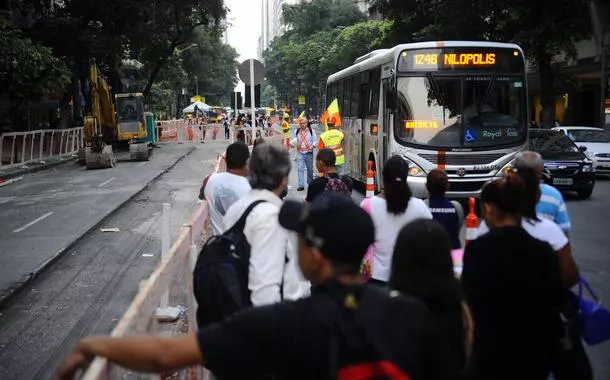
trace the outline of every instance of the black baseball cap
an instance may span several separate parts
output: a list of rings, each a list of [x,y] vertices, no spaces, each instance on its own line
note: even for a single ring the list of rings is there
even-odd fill
[[[308,242],[320,250],[322,254],[333,261],[341,263],[359,265],[368,248],[374,241],[375,235],[373,222],[369,214],[357,205],[348,197],[330,192],[326,192],[316,197],[311,203],[303,203],[289,200],[284,202],[279,214],[279,223],[284,228],[302,235]]]

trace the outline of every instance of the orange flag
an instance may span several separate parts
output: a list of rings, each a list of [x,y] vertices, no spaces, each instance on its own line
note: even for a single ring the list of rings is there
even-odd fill
[[[341,120],[338,103],[338,100],[335,98],[331,103],[321,118],[321,123],[326,126],[326,122],[329,117],[333,116],[335,120],[335,126],[340,126],[342,125]]]

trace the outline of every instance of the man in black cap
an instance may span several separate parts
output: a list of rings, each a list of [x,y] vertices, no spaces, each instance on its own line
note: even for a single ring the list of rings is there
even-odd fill
[[[159,372],[202,363],[220,379],[270,378],[277,379],[331,379],[376,378],[426,380],[454,379],[458,376],[452,367],[447,345],[440,336],[430,314],[419,301],[405,296],[391,295],[381,288],[362,284],[358,273],[361,261],[368,247],[374,241],[374,225],[368,214],[350,200],[331,192],[317,197],[312,203],[303,204],[288,200],[281,208],[279,219],[283,227],[298,233],[299,263],[305,276],[315,284],[310,297],[291,302],[283,302],[247,310],[233,316],[221,323],[209,325],[195,335],[172,337],[84,338],[59,367],[58,379],[71,379],[76,369],[85,366],[96,355],[105,357],[119,365],[141,371]]]

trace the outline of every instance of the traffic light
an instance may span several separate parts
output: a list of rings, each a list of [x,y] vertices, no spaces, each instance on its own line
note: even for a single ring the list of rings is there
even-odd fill
[[[239,109],[243,108],[243,103],[242,96],[241,92],[232,92],[231,95],[231,109]],[[236,99],[236,93],[237,95],[237,108],[235,103]]]
[[[251,108],[251,103],[250,86],[246,84],[245,89],[245,100],[244,107],[247,108]],[[255,107],[260,107],[261,101],[261,86],[256,84],[255,89]]]

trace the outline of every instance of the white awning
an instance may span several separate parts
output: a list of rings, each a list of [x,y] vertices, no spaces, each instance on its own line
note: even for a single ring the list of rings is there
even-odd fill
[[[211,107],[205,103],[201,102],[196,102],[183,109],[183,113],[194,113],[196,108],[200,111],[208,111],[212,108]]]

